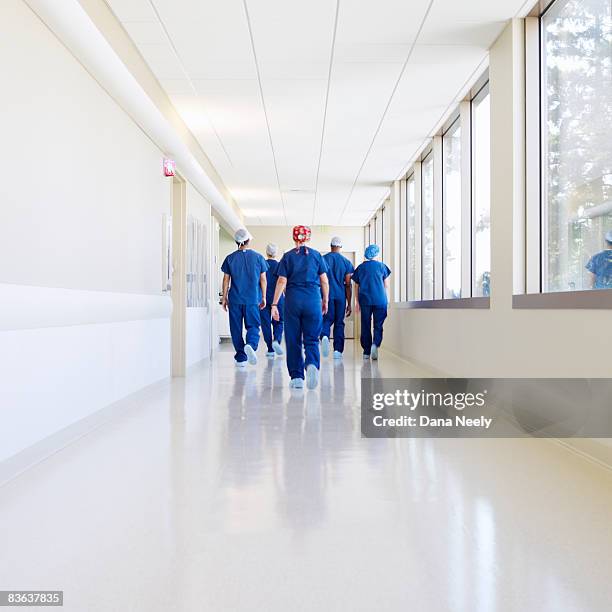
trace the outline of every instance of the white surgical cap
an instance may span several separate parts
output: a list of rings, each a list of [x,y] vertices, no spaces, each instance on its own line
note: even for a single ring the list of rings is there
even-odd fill
[[[341,237],[337,236],[333,236],[330,243],[332,247],[342,247],[342,241]]]
[[[272,257],[276,256],[278,249],[277,245],[272,243],[269,243],[266,247],[266,254],[271,257]]]
[[[250,240],[251,237],[248,231],[244,228],[240,228],[235,232],[234,236],[235,242],[241,244],[249,240]]]

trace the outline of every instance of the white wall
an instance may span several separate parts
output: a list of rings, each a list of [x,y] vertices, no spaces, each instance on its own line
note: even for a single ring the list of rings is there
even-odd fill
[[[308,245],[322,252],[329,251],[331,238],[336,235],[341,236],[344,242],[343,247],[345,251],[355,251],[357,255],[357,261],[361,261],[363,254],[363,238],[364,232],[362,227],[312,226],[312,238]],[[265,247],[270,242],[276,243],[280,248],[282,252],[294,247],[291,227],[277,226],[250,226],[249,230],[253,236],[251,247],[265,255]]]
[[[10,60],[1,64],[2,96],[0,164],[5,171],[0,186],[0,225],[3,229],[0,263],[0,280],[11,283],[141,293],[159,293],[160,288],[161,214],[169,209],[170,183],[160,173],[161,153],[20,0],[5,0],[0,32],[5,49],[10,49]]]
[[[3,304],[0,314],[0,461],[89,415],[124,396],[169,375],[170,357],[169,298],[161,294],[161,240],[162,214],[170,211],[171,183],[160,174],[162,154],[112,100],[21,0],[3,1],[0,37],[9,53],[1,64],[0,165],[4,170],[0,188],[0,286]]]

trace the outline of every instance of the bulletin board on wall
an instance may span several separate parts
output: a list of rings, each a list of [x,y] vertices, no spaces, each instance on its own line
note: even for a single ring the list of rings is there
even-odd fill
[[[187,307],[208,307],[207,274],[208,259],[207,252],[208,238],[206,224],[202,222],[193,216],[189,216],[187,220],[186,268],[186,295]]]
[[[172,289],[172,216],[165,213],[162,217],[162,293],[170,293]]]

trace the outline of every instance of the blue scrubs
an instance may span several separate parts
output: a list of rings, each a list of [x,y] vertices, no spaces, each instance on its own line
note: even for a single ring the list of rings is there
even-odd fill
[[[320,253],[312,248],[303,246],[298,249],[293,249],[284,254],[277,269],[277,276],[287,278],[284,319],[285,325],[285,338],[287,353],[287,365],[291,379],[304,377],[305,367],[313,363],[319,370],[320,364],[319,339],[322,323],[322,307],[320,275],[327,272],[327,266]],[[304,347],[305,362],[302,353],[302,346]]]
[[[256,351],[258,346],[260,321],[259,307],[262,297],[260,283],[260,274],[267,272],[268,267],[264,258],[259,254],[249,249],[235,251],[226,257],[221,268],[223,272],[230,275],[231,281],[228,297],[230,333],[235,350],[235,360],[242,363],[248,359],[244,350],[245,344],[243,337],[243,324],[246,329],[246,342]]]
[[[267,281],[266,307],[260,311],[262,333],[269,352],[273,352],[272,342],[276,341],[280,344],[282,339],[283,329],[284,296],[279,297],[278,308],[280,318],[279,322],[271,318],[271,306],[273,302],[276,284],[278,278],[277,271],[279,263],[273,259],[266,259],[268,269],[266,273]]]
[[[384,281],[391,273],[390,269],[382,262],[370,260],[362,263],[355,270],[352,279],[359,287],[359,293],[358,297],[361,313],[361,344],[365,355],[370,355],[372,343],[379,347],[383,338],[383,324],[387,314],[387,298],[384,285]],[[372,339],[372,324],[374,329],[374,336]]]
[[[594,289],[612,289],[612,249],[608,249],[598,253],[592,257],[586,265],[586,269],[595,276]]]
[[[345,278],[347,274],[352,274],[354,270],[352,263],[345,257],[337,252],[330,252],[323,257],[328,268],[329,292],[329,303],[328,312],[323,317],[323,321],[321,337],[330,337],[331,329],[333,324],[333,346],[334,350],[342,353],[344,349],[345,336],[344,331],[345,327],[344,320],[346,308],[346,299]]]

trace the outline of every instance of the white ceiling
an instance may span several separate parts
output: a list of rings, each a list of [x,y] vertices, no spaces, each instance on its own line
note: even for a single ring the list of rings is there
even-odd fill
[[[390,183],[397,178],[485,60],[488,50],[508,19],[515,15],[525,0],[235,0],[107,0],[216,168],[250,224],[363,225],[388,194]]]

